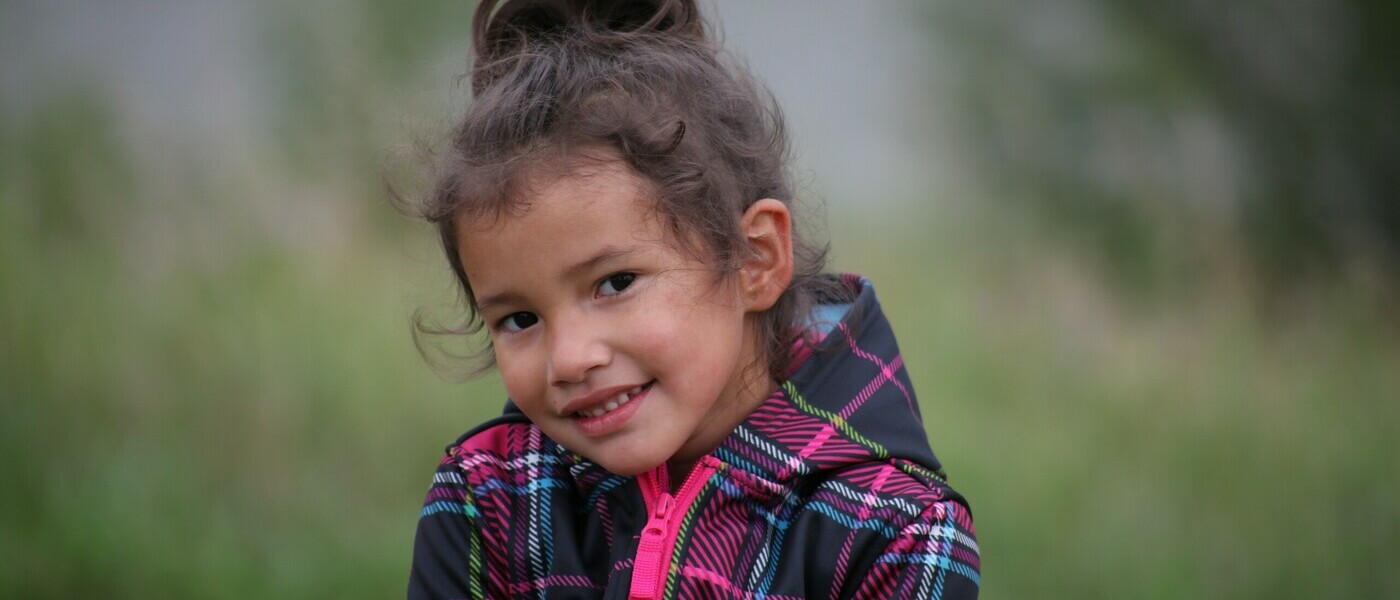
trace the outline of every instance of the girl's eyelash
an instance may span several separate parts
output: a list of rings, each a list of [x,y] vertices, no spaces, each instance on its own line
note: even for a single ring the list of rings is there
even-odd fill
[[[595,293],[601,296],[608,297],[622,294],[634,284],[637,277],[637,273],[624,271],[611,274],[600,280],[595,286]],[[534,326],[539,321],[539,317],[533,313],[522,311],[508,314],[496,322],[496,329],[509,333],[518,333]]]
[[[527,312],[516,312],[507,315],[497,322],[497,329],[510,333],[517,333],[525,330],[537,323],[539,319],[537,315]],[[524,317],[528,322],[524,324],[514,321],[515,317]]]
[[[624,271],[611,274],[599,281],[595,288],[598,294],[604,296],[613,296],[618,295],[626,291],[636,280],[638,274],[631,272]],[[609,292],[604,291],[606,287],[611,287],[613,291]]]

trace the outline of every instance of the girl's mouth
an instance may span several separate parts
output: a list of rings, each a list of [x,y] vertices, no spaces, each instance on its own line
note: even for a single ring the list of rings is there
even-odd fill
[[[574,413],[574,416],[580,418],[593,418],[600,417],[624,406],[634,398],[650,388],[653,382],[649,382],[643,385],[638,386],[619,394],[605,403],[587,410],[582,410]]]
[[[574,422],[583,434],[590,437],[597,437],[607,435],[617,431],[637,412],[638,407],[645,399],[655,382],[654,380],[643,385],[635,387],[622,393],[603,404],[587,410],[578,411],[573,414]]]

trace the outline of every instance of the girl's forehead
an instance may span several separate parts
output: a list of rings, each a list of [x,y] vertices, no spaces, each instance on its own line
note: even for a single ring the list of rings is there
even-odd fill
[[[603,215],[615,219],[625,215],[636,225],[652,221],[661,222],[653,186],[619,160],[578,162],[566,169],[555,166],[534,167],[520,174],[498,211],[465,219],[458,226],[460,232],[478,234],[516,227],[542,227],[560,221],[565,223],[592,221]]]

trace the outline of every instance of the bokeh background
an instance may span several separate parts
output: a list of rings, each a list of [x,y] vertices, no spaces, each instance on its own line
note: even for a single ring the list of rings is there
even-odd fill
[[[899,333],[935,449],[975,508],[986,598],[1400,598],[1400,435],[1400,184],[1400,90],[1394,1],[1340,0],[1143,3],[1113,0],[852,3],[791,1],[707,3],[726,40],[774,90],[791,118],[809,227],[833,242],[835,267],[872,277]],[[464,106],[471,1],[5,0],[0,6],[0,590],[4,598],[380,598],[403,594],[418,507],[442,446],[501,406],[495,377],[457,384],[424,365],[409,336],[415,309],[453,314],[453,285],[427,227],[397,213],[386,199],[385,179],[412,187],[423,171],[414,148],[438,141]]]

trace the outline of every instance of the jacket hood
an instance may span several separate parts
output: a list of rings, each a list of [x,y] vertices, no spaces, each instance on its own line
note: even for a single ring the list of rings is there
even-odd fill
[[[869,281],[855,275],[841,275],[841,284],[849,293],[848,304],[839,299],[818,305],[811,320],[814,336],[796,346],[789,378],[718,447],[715,453],[719,458],[766,478],[780,482],[864,463],[903,459],[926,469],[939,479],[944,479],[940,464],[929,445],[917,401],[893,333]]]

